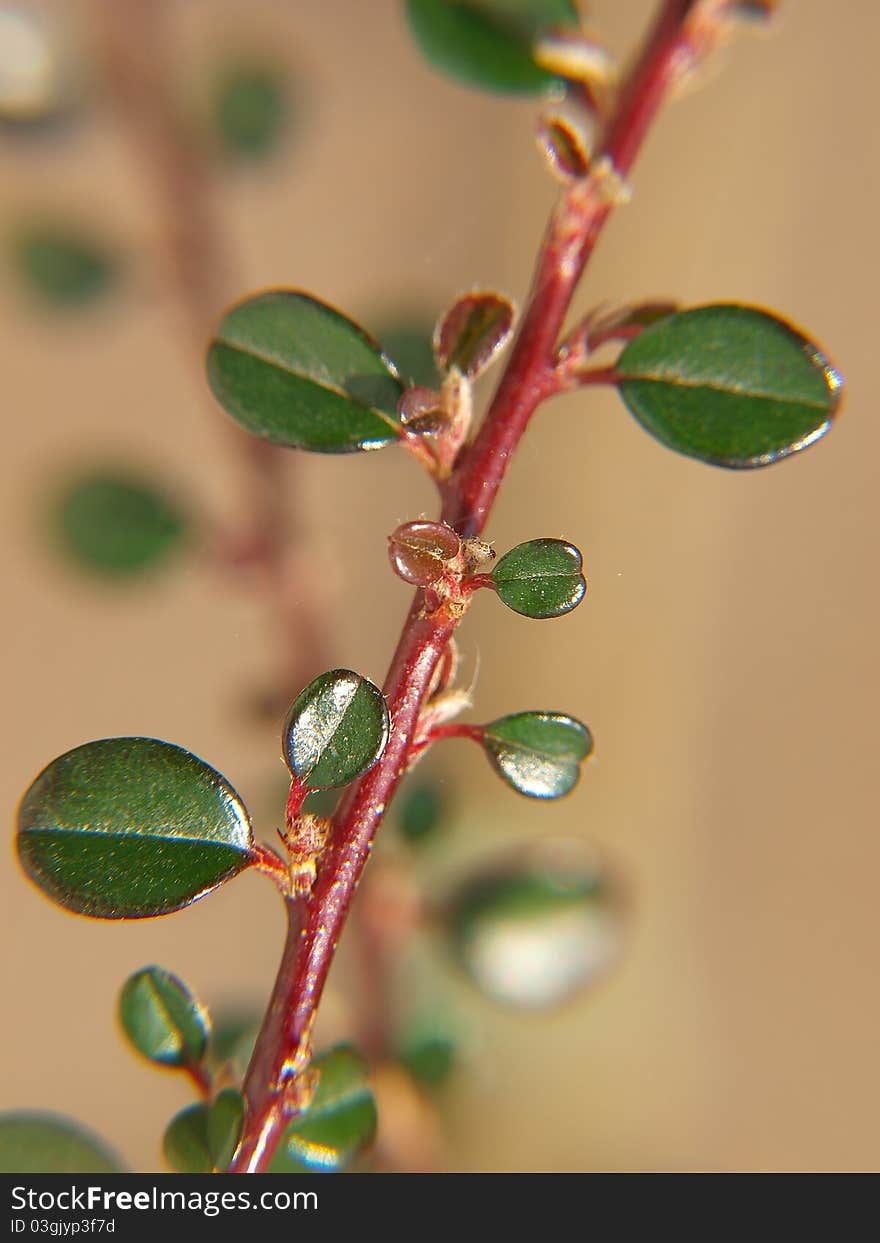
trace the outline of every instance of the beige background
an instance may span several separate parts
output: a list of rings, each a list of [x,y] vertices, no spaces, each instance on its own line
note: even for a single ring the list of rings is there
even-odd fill
[[[877,616],[876,222],[880,217],[874,52],[880,38],[880,8],[866,1],[788,0],[773,35],[739,38],[705,86],[666,111],[636,171],[634,203],[612,220],[581,294],[581,307],[606,299],[670,295],[686,303],[737,298],[777,308],[811,329],[848,377],[845,415],[825,442],[796,460],[756,474],[722,473],[668,453],[640,432],[612,393],[572,397],[547,408],[525,441],[488,533],[503,547],[537,534],[567,535],[583,547],[592,590],[585,607],[549,631],[480,602],[462,635],[466,651],[483,657],[477,696],[480,718],[529,705],[566,707],[592,723],[600,750],[576,797],[552,809],[517,801],[462,747],[459,844],[566,831],[594,842],[626,881],[634,908],[625,960],[612,981],[556,1016],[519,1016],[476,1004],[477,1055],[456,1081],[447,1110],[453,1169],[876,1169],[880,1163],[876,766]],[[204,382],[156,265],[150,187],[112,116],[99,113],[62,143],[0,146],[1,211],[47,202],[82,213],[140,251],[126,299],[63,324],[29,315],[7,281],[0,292],[0,364],[4,393],[2,797],[10,839],[17,797],[46,760],[88,738],[136,732],[174,739],[218,765],[251,801],[264,837],[281,815],[266,793],[278,779],[276,729],[254,725],[242,707],[245,693],[272,678],[272,634],[265,608],[191,558],[154,583],[118,591],[87,586],[46,558],[36,521],[44,484],[73,460],[133,455],[221,513],[234,509],[233,474],[204,395]],[[310,102],[309,123],[271,176],[232,176],[218,200],[245,290],[269,283],[304,286],[375,325],[402,304],[437,309],[469,284],[493,284],[522,298],[553,189],[532,147],[533,104],[504,102],[450,85],[421,65],[393,1],[193,2],[179,5],[180,73],[248,22],[302,70]],[[158,1168],[157,1134],[186,1096],[182,1085],[135,1062],[113,1030],[114,993],[127,972],[153,960],[179,971],[213,1003],[266,997],[282,922],[261,878],[245,878],[178,917],[118,927],[59,913],[26,885],[9,856],[0,876],[2,898],[0,1107],[45,1106],[76,1114],[116,1142],[138,1168]],[[313,542],[338,594],[331,658],[381,680],[408,596],[385,568],[384,537],[396,522],[433,509],[431,491],[411,462],[392,451],[347,460],[308,458],[299,474]],[[595,21],[621,53],[630,47],[652,6],[596,0]],[[76,26],[84,6],[55,4]]]

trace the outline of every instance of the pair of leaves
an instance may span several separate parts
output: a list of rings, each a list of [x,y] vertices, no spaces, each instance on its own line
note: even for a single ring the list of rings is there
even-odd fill
[[[535,93],[556,85],[558,79],[539,64],[533,55],[533,47],[543,32],[558,26],[577,26],[577,12],[572,0],[407,0],[407,15],[412,32],[422,53],[433,66],[459,81],[488,90],[507,93]]]
[[[251,432],[277,444],[319,452],[340,453],[378,448],[397,440],[407,432],[401,420],[400,401],[406,387],[397,366],[361,327],[332,307],[298,290],[274,290],[248,298],[233,307],[221,322],[207,356],[207,375],[213,392],[226,411]],[[510,301],[495,293],[474,293],[459,298],[437,325],[432,346],[438,369],[444,372],[454,367],[472,379],[486,369],[507,342],[513,329],[514,309]]]
[[[178,911],[255,862],[251,822],[241,797],[221,774],[184,749],[163,741],[146,738],[116,738],[87,743],[60,756],[39,774],[22,799],[18,815],[17,851],[24,870],[45,894],[67,910],[100,918],[141,918]],[[386,745],[390,723],[386,702],[376,686],[349,670],[334,670],[316,679],[296,700],[285,724],[284,755],[295,777],[310,788],[342,785],[358,777],[378,759]]]
[[[272,1173],[336,1171],[346,1167],[373,1139],[377,1120],[375,1101],[368,1085],[368,1066],[365,1058],[351,1046],[340,1045],[315,1058],[308,1069],[317,1081],[311,1103],[291,1122],[269,1168]],[[209,1104],[192,1105],[174,1117],[165,1134],[164,1151],[170,1165],[179,1172],[202,1173],[227,1169],[241,1135],[245,1106],[240,1093],[234,1089],[225,1089]]]
[[[767,465],[813,444],[829,429],[840,399],[841,378],[815,344],[781,318],[751,307],[721,304],[666,315],[648,325],[623,349],[612,375],[628,408],[646,430],[672,449],[715,465],[740,468]],[[223,321],[207,358],[210,385],[225,408],[248,429],[277,443],[324,452],[346,452],[386,445],[404,434],[398,411],[403,385],[395,367],[371,338],[349,319],[310,296],[293,291],[274,291],[246,300],[233,309]],[[512,313],[502,298],[472,295],[458,302],[435,343],[440,364],[480,370],[508,335]]]

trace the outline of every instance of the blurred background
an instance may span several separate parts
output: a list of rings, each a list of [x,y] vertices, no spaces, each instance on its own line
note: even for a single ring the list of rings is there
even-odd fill
[[[547,807],[519,798],[493,777],[478,749],[451,742],[430,761],[449,813],[442,832],[420,849],[387,824],[379,868],[412,867],[437,894],[472,866],[562,838],[578,841],[609,887],[592,957],[618,960],[563,1006],[527,1009],[486,999],[439,945],[421,947],[401,988],[454,1016],[460,1053],[444,1085],[425,1090],[442,1136],[442,1165],[453,1170],[875,1170],[879,1164],[876,767],[878,427],[873,408],[875,231],[880,208],[873,52],[880,38],[878,6],[789,0],[767,32],[748,30],[718,56],[704,82],[665,111],[634,173],[634,202],[611,219],[577,304],[671,296],[684,304],[737,299],[778,309],[822,342],[848,381],[843,419],[819,447],[769,470],[729,474],[671,454],[641,432],[612,391],[577,394],[545,407],[522,446],[487,533],[501,551],[532,536],[565,536],[583,549],[591,594],[573,616],[543,626],[479,599],[461,632],[464,683],[479,665],[472,721],[530,707],[572,711],[594,729],[598,752],[572,797]],[[522,298],[555,188],[533,143],[538,102],[498,98],[448,82],[420,59],[396,0],[178,0],[161,7],[162,59],[124,25],[124,3],[0,3],[0,239],[0,367],[4,378],[3,651],[6,726],[0,782],[10,845],[17,801],[39,768],[88,738],[138,733],[173,740],[218,766],[242,793],[265,841],[283,819],[284,771],[278,759],[278,668],[313,676],[314,646],[286,654],[271,593],[236,545],[219,553],[217,533],[237,530],[260,485],[203,380],[202,343],[225,302],[265,285],[305,288],[347,311],[391,347],[404,331],[418,343],[456,293],[481,285]],[[9,849],[1,872],[3,1029],[0,1108],[38,1107],[72,1114],[109,1139],[136,1169],[161,1169],[160,1131],[189,1097],[184,1082],[135,1060],[116,1030],[116,992],[128,973],[153,961],[181,974],[213,1009],[261,1010],[281,951],[282,912],[260,876],[246,876],[177,916],[117,926],[60,912],[24,881]],[[342,458],[292,455],[281,464],[300,551],[286,590],[287,614],[318,600],[321,667],[349,666],[381,682],[410,596],[386,565],[385,537],[399,522],[435,512],[432,487],[411,459],[392,449]],[[58,512],[72,480],[99,467],[155,484],[185,535],[148,575],[87,573],[62,548]],[[332,978],[318,1043],[351,1035],[359,980],[351,946]],[[595,0],[594,27],[624,57],[644,29],[654,5]],[[211,220],[197,294],[181,297],[194,220]],[[162,158],[162,106],[190,136],[193,166]],[[152,74],[166,99],[153,118],[137,91]],[[239,109],[229,87],[241,70],[259,81]]]

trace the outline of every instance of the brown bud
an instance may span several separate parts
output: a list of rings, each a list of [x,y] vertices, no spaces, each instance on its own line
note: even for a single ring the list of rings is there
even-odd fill
[[[416,586],[427,586],[439,580],[459,554],[461,549],[461,540],[454,530],[446,524],[422,520],[404,524],[398,527],[389,538],[389,556],[394,572],[406,582]]]
[[[434,353],[439,368],[445,372],[454,367],[471,379],[482,373],[506,344],[512,334],[515,315],[514,305],[506,297],[493,291],[486,291],[465,295],[457,299],[438,323],[434,335]]]
[[[585,176],[589,170],[590,160],[583,135],[566,117],[556,114],[551,114],[541,118],[538,123],[537,136],[539,146],[553,171],[557,176],[566,181]]]

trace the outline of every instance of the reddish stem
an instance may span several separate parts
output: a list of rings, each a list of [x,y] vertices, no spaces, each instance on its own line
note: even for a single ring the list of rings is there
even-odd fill
[[[410,747],[409,758],[411,762],[419,757],[436,742],[452,738],[466,738],[482,744],[484,733],[483,727],[469,724],[455,722],[433,728],[422,738]]]
[[[346,792],[334,819],[333,833],[311,892],[304,901],[303,926],[293,916],[273,995],[244,1084],[249,1107],[245,1133],[230,1170],[236,1173],[265,1171],[289,1116],[302,1106],[302,1074],[311,1054],[311,1028],[337,943],[377,829],[408,762],[424,704],[461,613],[444,605],[429,613],[420,590],[410,610],[383,689],[393,720],[388,746],[380,762]],[[464,450],[444,488],[443,519],[465,537],[481,533],[512,455],[539,402],[556,390],[555,347],[575,288],[613,203],[601,178],[592,176],[575,183],[563,196],[554,213],[539,256],[531,292],[511,356],[481,430],[470,447]],[[648,127],[670,83],[700,49],[690,42],[686,20],[698,0],[667,0],[610,118],[600,156],[621,178],[628,173]]]
[[[202,1063],[191,1063],[183,1068],[201,1098],[206,1101],[210,1101],[213,1094],[213,1084],[211,1076]]]

